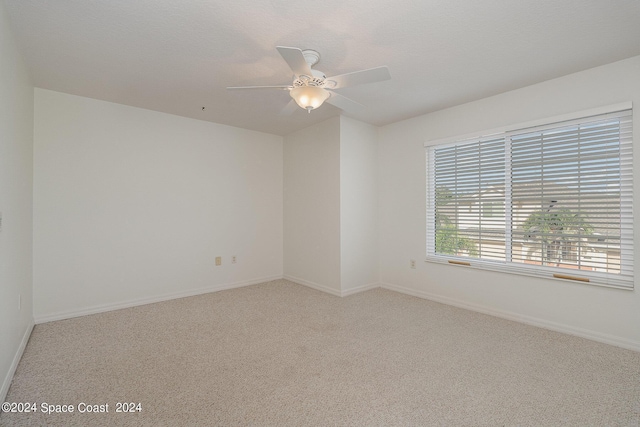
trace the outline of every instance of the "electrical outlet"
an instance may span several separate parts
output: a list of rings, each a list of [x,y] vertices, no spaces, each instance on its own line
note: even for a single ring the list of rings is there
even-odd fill
[[[219,256],[215,258],[215,264],[216,266],[220,266],[222,264],[222,260],[220,256]]]
[[[412,269],[416,269],[416,261],[412,259],[411,261],[410,259],[410,268]]]
[[[238,261],[237,260],[236,256],[232,256],[232,258],[231,263],[234,264]]]

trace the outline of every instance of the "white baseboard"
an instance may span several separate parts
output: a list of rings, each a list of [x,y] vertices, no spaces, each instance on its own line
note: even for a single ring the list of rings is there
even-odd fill
[[[341,297],[345,297],[356,294],[362,292],[378,288],[380,287],[380,283],[372,283],[370,284],[364,285],[349,289],[341,292]]]
[[[288,275],[284,275],[283,279],[302,285],[330,294],[335,296],[344,297],[356,294],[362,292],[380,287],[379,283],[373,283],[356,287],[345,291],[341,291],[303,279]]]
[[[387,283],[381,283],[380,287],[390,290],[453,306],[501,318],[518,322],[583,338],[636,351],[640,351],[640,342],[630,340],[625,338],[563,324],[542,319],[487,307],[451,298],[433,294]]]
[[[142,298],[110,304],[103,304],[76,310],[63,311],[50,314],[35,316],[35,323],[38,324],[105,312],[137,306],[160,302],[175,299],[203,294],[248,286],[275,280],[282,279],[282,276],[270,276],[239,282],[217,285],[191,290],[169,293],[147,298]]]
[[[11,365],[3,381],[2,386],[0,390],[0,402],[5,402],[6,397],[14,375],[25,349],[34,326],[34,321],[32,320],[26,329],[20,344],[15,354]]]
[[[340,291],[319,284],[303,279],[288,275],[284,275],[283,278],[292,282],[312,288],[338,297],[342,296]]]

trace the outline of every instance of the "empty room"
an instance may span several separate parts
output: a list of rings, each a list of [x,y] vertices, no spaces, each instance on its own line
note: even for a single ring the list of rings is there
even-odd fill
[[[0,0],[0,426],[325,426],[640,426],[640,296],[635,273],[640,180],[640,152],[635,148],[640,126],[640,4],[637,0],[329,1],[254,0],[250,1]]]

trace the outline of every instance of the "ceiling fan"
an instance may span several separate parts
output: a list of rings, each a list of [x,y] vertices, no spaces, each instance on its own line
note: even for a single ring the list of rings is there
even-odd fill
[[[302,50],[298,48],[277,46],[278,51],[294,73],[293,83],[289,85],[259,86],[226,87],[231,90],[242,89],[269,89],[288,90],[292,99],[282,112],[284,114],[290,114],[297,109],[296,105],[310,112],[322,105],[325,101],[345,111],[354,111],[364,106],[334,91],[335,89],[387,80],[391,78],[388,68],[384,66],[328,77],[321,71],[310,68],[319,62],[320,54],[314,50]]]

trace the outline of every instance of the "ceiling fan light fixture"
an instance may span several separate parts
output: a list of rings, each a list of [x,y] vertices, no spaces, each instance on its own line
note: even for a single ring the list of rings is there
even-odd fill
[[[320,54],[313,50],[303,50],[294,47],[276,46],[278,51],[293,73],[293,81],[290,85],[229,87],[226,89],[252,89],[256,90],[269,89],[288,90],[291,97],[295,102],[290,101],[282,111],[282,114],[291,114],[296,111],[295,104],[308,112],[321,106],[325,101],[344,111],[355,111],[365,107],[333,90],[352,86],[380,82],[391,78],[388,68],[384,66],[327,77],[324,72],[311,68],[320,60]]]
[[[307,110],[308,112],[321,106],[330,95],[328,91],[321,87],[313,86],[299,86],[290,90],[290,95],[300,107]]]

